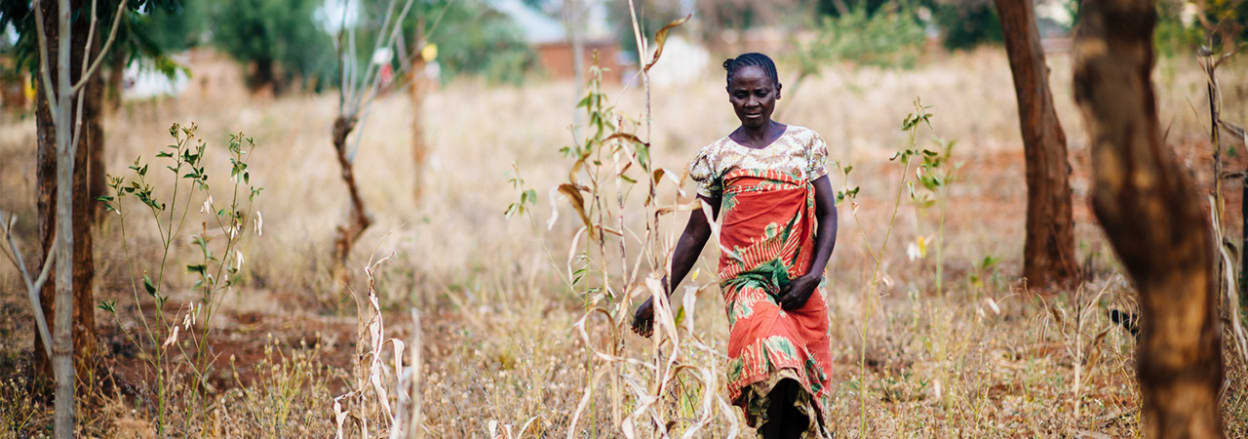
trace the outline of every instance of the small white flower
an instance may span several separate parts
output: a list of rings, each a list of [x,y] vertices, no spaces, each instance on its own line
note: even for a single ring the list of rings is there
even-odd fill
[[[999,315],[1001,312],[999,307],[993,299],[989,297],[990,298],[985,298],[985,300],[994,313]]]
[[[180,326],[174,326],[173,330],[169,337],[162,343],[162,348],[166,348],[177,341],[177,337],[179,332]]]
[[[236,266],[235,271],[241,271],[241,265],[242,267],[244,261],[244,257],[242,253],[241,252],[236,250]]]
[[[205,200],[201,209],[200,213],[208,213],[213,212],[212,206],[213,200],[212,196],[210,194]]]
[[[926,236],[918,236],[914,242],[909,243],[906,250],[908,258],[912,261],[925,258],[927,249],[928,239]]]
[[[255,226],[255,231],[258,236],[262,236],[263,221],[263,217],[261,211],[256,211],[256,221],[254,222]]]

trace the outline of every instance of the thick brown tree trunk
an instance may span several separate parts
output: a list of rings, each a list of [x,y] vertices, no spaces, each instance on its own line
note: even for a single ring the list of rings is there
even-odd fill
[[[103,212],[103,204],[95,201],[100,196],[106,195],[107,191],[104,158],[105,141],[103,120],[105,111],[105,93],[107,85],[101,72],[96,74],[89,81],[87,86],[83,89],[84,101],[83,134],[87,147],[85,172],[86,178],[85,196],[80,199],[84,204],[81,208],[86,214],[85,226],[89,228],[96,224]],[[98,41],[92,49],[94,54],[98,55]]]
[[[1048,80],[1048,69],[1040,42],[1033,0],[995,0],[1002,27],[1016,94],[1025,155],[1026,178],[1028,194],[1024,256],[1024,274],[1030,286],[1043,288],[1068,285],[1078,277],[1074,240],[1074,227],[1069,179],[1070,166],[1067,159],[1066,139],[1055,110]]]
[[[1217,303],[1214,245],[1209,217],[1199,202],[1203,199],[1162,139],[1150,74],[1153,62],[1152,33],[1156,19],[1155,4],[1147,0],[1084,1],[1075,43],[1074,92],[1087,126],[1092,152],[1094,183],[1092,201],[1095,213],[1121,262],[1139,290],[1142,327],[1137,352],[1137,373],[1142,393],[1143,433],[1147,438],[1208,438],[1223,437],[1217,397],[1223,378]]]
[[[110,51],[111,61],[109,67],[107,81],[107,107],[110,112],[114,112],[120,108],[122,101],[122,96],[124,89],[124,76],[128,55],[124,49],[115,47]]]
[[[80,377],[87,376],[89,361],[94,350],[94,309],[92,295],[94,272],[90,216],[95,204],[88,192],[88,158],[94,141],[103,136],[98,124],[99,112],[99,100],[95,98],[93,107],[91,96],[98,93],[98,83],[93,82],[84,89],[83,128],[74,159],[76,168],[73,177],[73,285],[74,289],[73,332],[76,368]],[[55,213],[57,156],[56,151],[56,133],[44,89],[48,85],[39,80],[38,86],[36,121],[37,125],[36,183],[39,238],[42,262],[52,249],[56,219]],[[89,25],[88,20],[78,20],[73,23],[71,48],[72,81],[78,81]],[[43,345],[44,341],[36,333],[34,354],[35,374],[42,380],[52,376],[51,359],[47,358]],[[40,292],[44,316],[53,316],[55,277],[51,277]],[[46,1],[42,6],[46,23],[56,23],[56,5]],[[56,26],[46,26],[48,42],[56,41],[57,31]],[[57,56],[56,44],[48,44],[50,64]],[[50,75],[54,84],[57,80],[57,72],[53,68]],[[81,8],[81,1],[74,1],[72,7]],[[77,111],[76,104],[67,111]],[[98,52],[98,44],[91,49]],[[94,123],[96,131],[89,129]]]

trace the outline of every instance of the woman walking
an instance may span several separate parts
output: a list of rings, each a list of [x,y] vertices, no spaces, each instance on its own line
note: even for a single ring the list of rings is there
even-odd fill
[[[831,362],[826,301],[818,285],[835,244],[837,221],[835,198],[826,174],[827,147],[818,134],[809,129],[770,120],[776,101],[781,97],[781,87],[773,60],[760,53],[747,53],[724,62],[729,100],[742,125],[731,134],[701,149],[690,165],[690,174],[697,183],[697,194],[712,207],[712,217],[721,219],[719,277],[730,327],[728,377],[730,401],[741,408],[747,421],[764,438],[827,437],[823,414],[829,394],[828,370]],[[671,294],[691,269],[712,231],[704,211],[694,210],[674,251],[667,293]],[[653,310],[650,299],[635,312],[633,330],[647,337],[652,334]]]

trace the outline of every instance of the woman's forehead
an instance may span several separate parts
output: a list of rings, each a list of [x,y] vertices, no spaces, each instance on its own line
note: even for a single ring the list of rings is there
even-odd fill
[[[753,88],[768,87],[772,86],[772,80],[764,74],[763,76],[751,77],[742,77],[734,76],[729,83],[729,88]]]
[[[761,67],[750,65],[736,69],[730,76],[729,86],[747,86],[770,85],[771,79]]]

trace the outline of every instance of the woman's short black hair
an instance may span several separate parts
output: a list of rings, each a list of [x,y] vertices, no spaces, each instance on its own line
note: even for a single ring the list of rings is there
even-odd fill
[[[776,67],[772,59],[765,54],[754,52],[741,54],[735,58],[729,58],[723,62],[723,67],[727,73],[727,80],[730,82],[735,72],[744,67],[749,66],[756,66],[762,69],[767,76],[777,85],[780,84]]]

